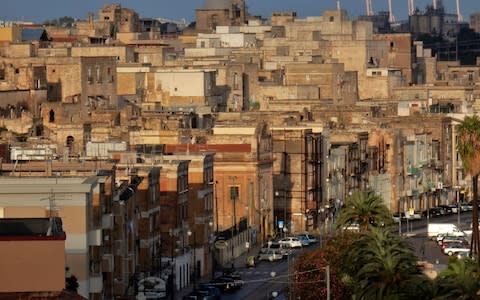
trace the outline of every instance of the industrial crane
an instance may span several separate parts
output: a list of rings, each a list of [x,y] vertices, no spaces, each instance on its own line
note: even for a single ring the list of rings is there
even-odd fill
[[[371,16],[373,15],[372,0],[365,0],[366,4],[366,6],[367,16]]]
[[[463,16],[461,15],[460,8],[460,0],[456,0],[456,4],[457,16],[457,21],[459,22],[463,22]]]
[[[390,23],[394,23],[396,20],[395,21],[395,16],[393,14],[392,4],[392,0],[388,0],[389,12],[389,21]]]
[[[407,0],[408,2],[408,12],[409,16],[412,16],[415,12],[415,7],[414,0]]]

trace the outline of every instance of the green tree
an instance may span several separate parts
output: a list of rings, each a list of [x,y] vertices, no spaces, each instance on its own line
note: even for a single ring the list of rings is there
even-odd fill
[[[435,300],[451,299],[466,300],[480,299],[480,270],[478,264],[473,260],[468,258],[460,259],[452,256],[449,261],[448,268],[442,271],[435,279],[435,287],[436,295]]]
[[[388,209],[383,202],[382,198],[371,191],[360,191],[354,192],[351,196],[347,198],[345,206],[340,211],[340,213],[336,221],[337,227],[341,228],[356,223],[360,225],[360,231],[366,231],[370,225],[391,225],[393,221],[392,216]]]
[[[392,232],[390,228],[370,226],[370,230],[363,232],[358,240],[353,243],[349,251],[350,255],[348,261],[357,272],[352,274],[354,295],[353,299],[383,300],[386,299],[429,299],[432,294],[432,286],[431,282],[421,271],[416,262],[417,260],[411,247],[403,240]]]
[[[462,160],[465,172],[472,176],[473,205],[472,220],[471,254],[477,256],[480,252],[478,221],[478,177],[480,173],[480,118],[476,115],[465,117],[463,121],[457,126],[458,137],[457,150]]]

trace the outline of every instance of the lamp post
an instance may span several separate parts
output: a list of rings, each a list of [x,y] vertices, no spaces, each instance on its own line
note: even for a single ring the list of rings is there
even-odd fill
[[[193,282],[194,290],[196,287],[197,270],[196,255],[196,251],[195,246],[196,248],[196,234],[194,230],[193,232],[193,246],[192,244],[193,250]],[[187,233],[189,237],[192,236],[192,231],[188,229]]]
[[[235,176],[229,176],[229,179],[232,180],[232,185],[230,189],[230,197],[232,201],[233,209],[232,224],[232,228],[231,233],[232,231],[231,240],[231,262],[232,272],[235,268],[234,267],[234,233],[236,233],[236,201],[238,197],[238,188],[239,187],[235,186],[235,180],[238,178]]]
[[[271,298],[276,298],[278,296],[278,292],[274,291],[270,292],[269,290],[267,293],[267,295],[266,299],[269,300],[270,298],[271,295],[273,297]],[[276,272],[275,271],[271,271],[273,272],[270,272],[270,277],[271,275],[272,279],[276,276]]]
[[[461,224],[460,218],[460,214],[461,210],[459,198],[459,192],[460,186],[454,186],[454,187],[456,194],[457,213],[457,225],[460,229],[460,222]]]
[[[175,272],[174,268],[175,264],[175,258],[176,246],[175,248],[176,240],[175,242],[176,233],[174,229],[169,229],[169,235],[171,239],[171,272],[170,276],[171,284],[170,289],[171,287],[171,299],[174,300],[175,298],[175,290],[176,286],[175,279]]]

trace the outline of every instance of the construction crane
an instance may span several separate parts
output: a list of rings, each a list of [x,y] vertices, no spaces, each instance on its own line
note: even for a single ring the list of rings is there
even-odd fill
[[[390,23],[394,23],[396,21],[395,18],[395,17],[393,13],[392,4],[392,0],[388,0],[389,12],[389,21]]]
[[[367,16],[371,16],[373,15],[372,0],[365,0],[366,4],[366,6]]]
[[[459,22],[463,22],[463,16],[461,15],[460,8],[460,0],[456,0],[456,4],[457,16],[457,21]]]
[[[409,16],[412,16],[415,12],[415,5],[414,0],[407,0],[408,2],[408,12]]]

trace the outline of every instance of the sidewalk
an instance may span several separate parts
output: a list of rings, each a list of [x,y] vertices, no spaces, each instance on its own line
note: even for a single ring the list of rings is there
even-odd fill
[[[261,243],[257,243],[250,248],[245,252],[236,258],[234,260],[234,265],[235,269],[242,269],[246,267],[246,260],[248,256],[253,255],[257,255],[261,247]],[[186,287],[179,291],[175,291],[175,300],[180,300],[194,290],[194,286],[193,281],[191,281],[189,286]],[[222,269],[231,269],[231,262],[221,266],[217,266],[214,276],[215,277],[222,275]],[[212,274],[207,274],[207,275],[197,279],[197,284],[202,283],[208,283],[212,278]]]

